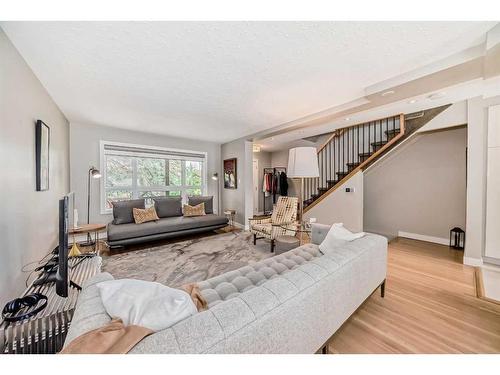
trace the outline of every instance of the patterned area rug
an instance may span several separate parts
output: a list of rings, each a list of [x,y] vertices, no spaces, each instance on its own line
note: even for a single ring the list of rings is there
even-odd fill
[[[158,282],[171,287],[178,287],[187,283],[201,281],[264,259],[270,257],[275,254],[270,253],[269,241],[259,240],[256,246],[253,245],[251,233],[245,232],[231,232],[164,245],[157,246],[141,250],[131,251],[103,257],[102,271],[111,273],[115,278],[131,278]]]

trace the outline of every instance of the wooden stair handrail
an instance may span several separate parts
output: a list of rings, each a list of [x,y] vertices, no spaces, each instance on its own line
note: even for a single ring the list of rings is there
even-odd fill
[[[400,131],[398,135],[393,138],[354,169],[345,177],[332,187],[316,199],[310,204],[304,208],[304,213],[308,212],[312,208],[340,187],[344,183],[352,177],[361,170],[362,170],[368,165],[375,159],[379,157],[382,153],[404,136],[405,132],[405,121],[404,114],[400,114]],[[363,124],[374,122],[375,121],[364,122]],[[351,127],[348,127],[340,129],[343,130]],[[330,140],[334,138],[332,137]]]

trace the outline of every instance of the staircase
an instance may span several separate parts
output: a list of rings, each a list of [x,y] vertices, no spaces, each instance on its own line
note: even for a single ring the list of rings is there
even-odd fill
[[[403,114],[393,116],[335,130],[325,143],[318,150],[319,178],[304,178],[304,211],[306,212],[343,183],[358,172],[368,166],[397,143],[405,134],[405,118]]]

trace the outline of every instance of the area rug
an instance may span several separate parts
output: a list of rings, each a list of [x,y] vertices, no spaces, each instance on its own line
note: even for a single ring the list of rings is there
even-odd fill
[[[261,240],[254,246],[252,240],[252,235],[247,232],[231,232],[164,245],[107,256],[103,256],[102,271],[111,273],[115,278],[130,278],[157,282],[172,287],[178,287],[187,283],[201,281],[264,259],[272,256],[269,242]]]

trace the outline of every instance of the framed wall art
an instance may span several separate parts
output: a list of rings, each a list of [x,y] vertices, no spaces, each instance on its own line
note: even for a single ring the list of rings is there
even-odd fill
[[[49,189],[49,161],[50,139],[50,130],[49,126],[39,119],[36,123],[35,138],[36,169],[36,191],[45,191]]]
[[[228,159],[224,160],[223,164],[224,170],[224,188],[229,189],[237,189],[237,159],[235,158],[230,158],[232,159]]]

